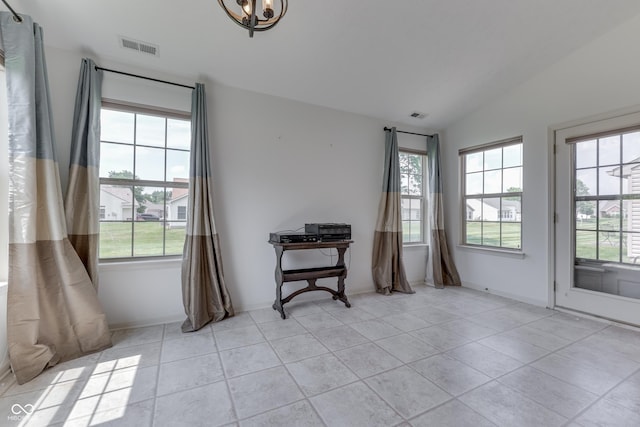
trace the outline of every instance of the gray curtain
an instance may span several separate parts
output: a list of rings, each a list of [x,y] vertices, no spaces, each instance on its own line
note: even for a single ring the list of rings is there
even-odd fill
[[[0,15],[0,27],[5,55],[8,109],[9,147],[9,269],[7,328],[10,362],[18,383],[22,384],[35,377],[48,366],[92,352],[101,350],[111,345],[107,322],[88,274],[67,237],[58,166],[56,159],[49,92],[41,29],[30,17],[24,15],[21,23],[16,23],[10,13],[3,11]]]
[[[403,249],[402,232],[399,155],[396,128],[386,132],[385,149],[385,158],[383,184],[382,192],[378,210],[378,217],[374,237],[372,264],[372,273],[377,292],[389,294],[393,291],[408,293],[414,292],[408,282],[403,263]]]
[[[182,325],[182,332],[196,331],[212,321],[219,321],[234,314],[231,300],[224,279],[220,244],[214,221],[213,198],[213,187],[209,155],[208,132],[205,87],[198,83],[193,91],[192,98],[192,107],[190,175],[190,182],[186,236],[183,255],[182,272],[182,281],[183,303],[187,318]]]
[[[99,206],[100,191],[99,186],[100,127],[100,119],[102,83],[102,70],[96,70],[94,62],[89,59],[82,59],[76,95],[73,120],[69,174],[69,179],[65,201],[66,222],[69,240],[83,263],[96,289],[98,285]]]
[[[450,254],[444,225],[443,204],[443,186],[440,165],[440,152],[439,135],[427,136],[427,147],[429,187],[429,219],[430,227],[429,260],[427,271],[427,280],[433,283],[438,288],[451,285],[460,286],[461,281],[453,259]]]

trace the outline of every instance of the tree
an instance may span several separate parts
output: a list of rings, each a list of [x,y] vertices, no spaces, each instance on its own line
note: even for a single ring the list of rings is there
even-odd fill
[[[507,193],[522,193],[522,189],[519,187],[511,187],[507,188]],[[520,201],[520,196],[512,196],[508,197],[505,197],[506,200],[509,200]]]
[[[595,202],[587,201],[576,202],[576,207],[577,213],[589,216],[593,215],[595,210]],[[584,182],[577,178],[576,182],[575,195],[578,196],[585,196],[590,195],[590,190]]]
[[[137,213],[144,213],[146,210],[146,204],[147,198],[144,193],[144,187],[136,186],[132,186],[131,189],[135,199],[138,202],[139,206],[136,210]],[[108,178],[123,179],[139,179],[136,175],[134,178],[133,172],[126,170],[119,171],[108,171]]]

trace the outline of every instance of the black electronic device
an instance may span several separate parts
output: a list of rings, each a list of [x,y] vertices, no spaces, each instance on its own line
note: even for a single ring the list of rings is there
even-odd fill
[[[351,240],[351,225],[342,223],[311,223],[309,224],[305,224],[305,233],[317,235],[318,241],[326,241]]]
[[[277,232],[273,233],[270,233],[270,237],[269,241],[272,243],[296,243],[317,242],[319,237],[315,234],[312,234],[300,232]]]

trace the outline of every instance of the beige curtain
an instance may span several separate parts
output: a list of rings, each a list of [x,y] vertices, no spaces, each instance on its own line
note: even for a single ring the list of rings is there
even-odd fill
[[[9,269],[7,331],[10,362],[18,383],[22,384],[32,379],[48,366],[92,352],[101,350],[111,345],[107,322],[88,274],[68,239],[53,134],[50,101],[41,29],[28,15],[18,24],[9,12],[0,12],[0,21],[5,59],[8,107],[9,147]]]
[[[205,86],[198,83],[193,91],[192,98],[192,130],[190,176],[190,185],[186,236],[183,256],[182,279],[183,304],[187,318],[182,325],[182,332],[196,331],[212,321],[219,321],[234,314],[231,300],[224,279],[220,243],[215,227],[213,206],[212,177],[210,168]]]
[[[429,187],[429,209],[430,229],[429,260],[427,271],[427,280],[433,283],[435,287],[442,288],[445,286],[461,286],[461,281],[456,266],[450,254],[444,225],[443,204],[443,195],[442,191],[443,187],[440,166],[440,152],[439,137],[437,134],[432,136],[427,136],[427,147]]]
[[[100,205],[99,174],[100,140],[100,122],[102,75],[102,70],[96,70],[94,62],[89,59],[82,59],[75,103],[72,132],[72,140],[69,173],[69,181],[65,201],[65,208],[67,228],[69,235],[69,240],[82,261],[96,289],[98,285],[99,209]]]
[[[414,293],[407,279],[403,262],[403,252],[400,187],[400,175],[399,154],[396,129],[395,127],[386,132],[385,149],[385,158],[383,188],[378,211],[378,218],[374,235],[374,241],[372,265],[372,273],[377,292],[385,294],[394,292]]]

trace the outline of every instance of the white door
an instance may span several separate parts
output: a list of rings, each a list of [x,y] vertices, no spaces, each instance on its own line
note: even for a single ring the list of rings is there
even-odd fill
[[[640,112],[561,129],[555,131],[555,209],[556,213],[555,234],[555,306],[566,308],[630,324],[640,325]]]

